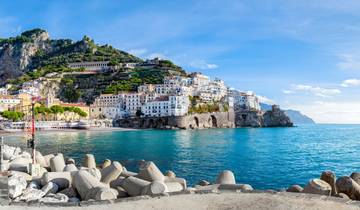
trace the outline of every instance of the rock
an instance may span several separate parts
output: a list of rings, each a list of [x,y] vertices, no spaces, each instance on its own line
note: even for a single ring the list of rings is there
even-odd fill
[[[127,178],[125,177],[133,176],[137,176],[138,174],[134,172],[129,171],[125,171],[123,170],[120,175],[121,176]]]
[[[331,194],[331,186],[326,182],[322,180],[318,179],[313,179],[309,181],[308,185],[306,185],[303,191],[303,193],[317,194],[330,196]]]
[[[345,176],[337,179],[336,184],[337,189],[339,194],[342,193],[346,194],[348,197],[354,200],[360,200],[360,185],[355,182],[352,178]]]
[[[118,186],[119,187],[114,188],[118,191],[118,195],[117,198],[122,198],[129,197],[129,195],[123,188]]]
[[[347,196],[347,195],[343,193],[340,193],[335,196],[338,197],[345,199],[350,200],[349,196]]]
[[[83,162],[83,167],[92,168],[96,168],[96,163],[95,158],[93,154],[86,154]]]
[[[69,202],[79,203],[81,200],[77,197],[70,197],[68,201]]]
[[[320,179],[326,182],[330,185],[332,189],[332,193],[330,194],[334,195],[337,194],[336,183],[335,185],[336,181],[336,175],[331,171],[325,171],[323,172],[322,173]]]
[[[77,197],[78,195],[74,188],[70,187],[68,188],[67,188],[59,192],[60,193],[65,195],[69,197],[69,198],[73,197]]]
[[[60,193],[56,193],[58,194],[50,194],[45,197],[42,198],[38,201],[45,203],[63,203],[68,202],[69,199],[68,196],[65,195]]]
[[[210,182],[209,182],[205,180],[200,180],[197,185],[204,186],[210,185]]]
[[[62,154],[57,154],[57,155],[51,158],[50,160],[50,164],[51,172],[63,172],[63,171],[65,167],[65,162]]]
[[[31,181],[28,185],[27,188],[36,189],[40,189],[40,187],[39,183],[35,181]]]
[[[289,187],[286,191],[288,192],[299,193],[303,192],[304,189],[300,186],[298,185],[293,185]]]
[[[9,145],[4,145],[3,149],[4,148],[3,158],[4,160],[8,160],[13,159],[15,148],[16,147],[7,146]]]
[[[164,182],[165,178],[161,171],[158,168],[152,161],[148,161],[140,165],[138,176],[137,174],[138,179],[139,178],[150,182],[157,181]]]
[[[30,175],[27,173],[19,171],[9,171],[9,176],[18,175],[16,176],[21,176],[27,181],[31,181],[32,179],[31,175]]]
[[[36,201],[42,198],[46,194],[41,190],[32,188],[28,188],[24,190],[22,195],[17,199],[20,201],[26,201],[24,202]]]
[[[107,159],[105,159],[103,163],[101,168],[103,169],[111,165],[111,160]]]
[[[25,172],[28,173],[29,171],[29,164],[32,163],[32,160],[30,159],[19,157],[16,158],[10,161],[10,163],[9,170]]]
[[[13,199],[21,195],[24,189],[26,189],[27,185],[26,179],[22,176],[15,174],[10,177],[9,178],[8,180],[9,196],[12,200]]]
[[[129,177],[120,183],[120,187],[121,187],[131,196],[141,196],[144,190],[150,183],[149,181],[144,180],[134,177]]]
[[[350,176],[356,183],[360,185],[360,172],[353,172]]]
[[[43,156],[45,160],[45,164],[46,162],[45,167],[50,167],[50,159],[56,156],[53,154],[49,154],[44,156]]]
[[[234,172],[232,172],[228,170],[225,170],[221,172],[218,176],[216,182],[218,184],[236,184],[235,177],[233,173]]]
[[[66,172],[78,171],[78,168],[73,164],[67,164],[64,169],[65,173]]]
[[[123,169],[121,164],[119,162],[115,161],[111,164],[111,165],[101,170],[101,182],[108,184],[112,181],[116,179],[121,173]]]
[[[105,187],[93,176],[88,172],[84,170],[80,170],[80,171],[74,173],[73,178],[73,182],[76,189],[79,194],[83,200],[95,199],[96,200],[101,200],[116,199],[117,195],[117,191],[113,189]]]
[[[36,157],[35,155],[36,160],[36,164],[37,163],[42,167],[48,167],[48,164],[47,166],[46,161],[43,155],[38,151],[36,151]]]
[[[71,158],[66,158],[65,162],[67,165],[70,164],[74,164],[75,166],[75,160]]]
[[[30,159],[32,159],[32,155],[29,153],[25,151],[23,151],[19,154],[21,158]]]
[[[172,178],[176,178],[176,175],[173,171],[169,170],[165,172],[165,176]]]
[[[48,184],[46,183],[52,182],[56,184],[59,188],[59,190],[65,189],[70,187],[72,182],[71,172],[46,172],[42,177],[42,181],[43,185]]]
[[[59,189],[58,185],[52,182],[48,182],[45,186],[43,186],[41,190],[43,191],[45,195],[52,194],[50,193],[54,194],[57,193]]]
[[[218,187],[219,190],[229,190],[234,191],[238,190],[242,191],[242,192],[253,191],[253,189],[251,185],[247,184],[220,184]]]
[[[166,184],[163,182],[158,181],[154,181],[150,183],[152,184],[146,186],[142,192],[142,195],[156,195],[164,193],[169,191]],[[171,190],[175,190],[175,186],[174,188]]]
[[[119,176],[118,178],[110,182],[110,187],[115,189],[119,186],[121,186],[121,184],[125,179],[125,177],[123,177]]]

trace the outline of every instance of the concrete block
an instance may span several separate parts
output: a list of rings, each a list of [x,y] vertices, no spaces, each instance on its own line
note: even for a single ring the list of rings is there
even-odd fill
[[[161,171],[158,168],[152,161],[148,161],[140,165],[138,176],[137,174],[137,176],[138,178],[149,181],[151,182],[156,181],[164,182],[165,178]]]
[[[221,172],[218,176],[216,182],[218,184],[236,184],[235,177],[233,173],[234,172],[232,172],[228,170],[225,170]]]
[[[330,185],[326,182],[320,179],[314,179],[310,180],[308,184],[307,184],[302,192],[304,193],[317,194],[330,196],[331,194],[331,190],[332,190]]]
[[[119,162],[115,161],[111,164],[111,165],[101,170],[101,182],[107,183],[108,184],[112,181],[118,178],[118,177],[121,173],[123,169],[121,164]]]
[[[44,185],[50,182],[52,182],[58,185],[59,189],[60,190],[65,189],[71,187],[72,181],[71,173],[69,172],[46,172],[42,177],[42,184]]]
[[[95,158],[93,154],[86,154],[84,158],[83,165],[83,167],[92,168],[96,168],[96,163]]]
[[[57,155],[51,158],[50,160],[50,164],[51,172],[63,172],[63,171],[65,167],[65,162],[62,154],[57,154]]]

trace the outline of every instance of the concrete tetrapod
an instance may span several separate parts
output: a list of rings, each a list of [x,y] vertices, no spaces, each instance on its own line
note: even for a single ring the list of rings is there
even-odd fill
[[[112,161],[111,163],[111,160],[107,159],[105,159],[103,163],[101,168],[103,169],[111,165]]]
[[[65,173],[66,172],[78,171],[78,168],[73,164],[67,164],[64,169]]]
[[[218,184],[236,184],[235,177],[233,173],[234,172],[232,172],[228,170],[225,170],[221,172],[218,176],[216,182]]]
[[[105,187],[93,176],[88,172],[84,170],[81,170],[77,172],[74,172],[73,179],[73,183],[77,191],[83,200],[95,199],[96,200],[107,200],[116,199],[117,195],[117,194],[116,190],[109,188]]]
[[[356,183],[360,185],[360,172],[353,172],[350,176]]]
[[[331,195],[331,191],[332,189],[330,185],[326,182],[320,179],[313,179],[309,181],[309,182],[305,187],[303,191],[303,193],[317,194],[330,196]]]
[[[101,172],[101,182],[108,184],[112,181],[118,178],[121,173],[123,169],[122,165],[119,162],[115,161],[111,164],[111,165],[107,167],[102,169]]]
[[[149,185],[150,185],[150,182],[145,180],[130,176],[122,181],[120,184],[121,187],[131,196],[141,196],[145,188]]]
[[[138,176],[137,174],[138,179],[139,178],[148,181],[152,182],[153,181],[157,181],[164,182],[165,178],[161,171],[158,168],[152,161],[148,161],[140,165]]]
[[[61,172],[63,171],[65,167],[65,163],[64,158],[62,154],[57,154],[57,155],[50,159],[50,167],[52,172]]]
[[[360,185],[356,183],[353,179],[347,176],[345,176],[337,179],[336,184],[337,189],[339,194],[342,193],[346,194],[350,198],[354,200],[360,200]]]
[[[50,159],[56,156],[53,154],[49,154],[44,156],[43,156],[45,160],[45,166],[43,167],[50,167]]]
[[[42,167],[47,167],[45,158],[44,157],[39,151],[36,151],[36,163],[37,163]]]
[[[336,175],[331,171],[326,171],[322,172],[320,179],[326,182],[331,186],[332,190],[331,195],[333,195],[337,194],[336,183]]]
[[[147,185],[144,189],[142,193],[142,195],[156,195],[164,193],[164,192],[168,192],[168,188],[166,184],[164,182],[158,181],[154,181],[149,185]],[[176,187],[174,186],[170,186],[173,187],[172,190],[177,190],[175,189]]]
[[[71,173],[69,172],[47,172],[43,174],[42,179],[42,185],[44,185],[50,182],[52,182],[58,185],[59,186],[59,190],[65,189],[71,187],[72,180]]]
[[[304,189],[300,186],[298,185],[293,185],[289,187],[286,191],[288,192],[299,193],[303,192]]]
[[[86,154],[84,158],[83,165],[83,167],[92,168],[96,168],[96,163],[95,158],[93,154]]]

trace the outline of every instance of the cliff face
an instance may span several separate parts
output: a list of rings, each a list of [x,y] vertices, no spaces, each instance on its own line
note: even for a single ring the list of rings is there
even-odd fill
[[[294,126],[290,119],[285,113],[283,110],[282,110],[277,106],[273,106],[272,109],[265,112],[251,111],[238,111],[240,110],[235,111],[235,121],[236,127],[290,127]]]
[[[49,36],[47,32],[42,30],[35,30],[30,32],[25,32],[20,36],[13,38],[7,39],[0,41],[0,78],[2,82],[6,81],[7,79],[11,79],[17,77],[21,75],[25,72],[29,70],[29,66],[33,58],[39,50],[47,50],[51,47],[48,42]]]

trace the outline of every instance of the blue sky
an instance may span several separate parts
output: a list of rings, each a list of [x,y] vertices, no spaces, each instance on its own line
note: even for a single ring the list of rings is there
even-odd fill
[[[102,45],[107,43],[145,58],[157,57],[169,58],[189,71],[200,71],[210,76],[223,78],[229,86],[242,90],[253,90],[265,101],[275,102],[285,108],[297,109],[314,118],[317,122],[330,123],[360,123],[360,12],[360,1],[356,0],[339,1],[335,0],[318,0],[306,1],[284,0],[202,0],[194,1],[186,0],[124,1],[120,0],[76,1],[3,0],[0,9],[0,37],[14,36],[25,30],[38,27],[48,30],[52,38],[65,38],[80,39],[86,34]]]

